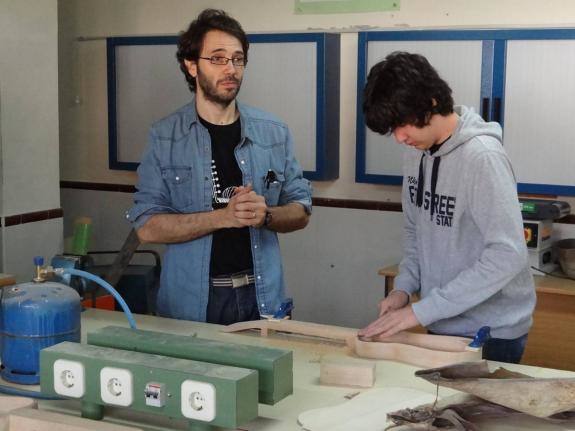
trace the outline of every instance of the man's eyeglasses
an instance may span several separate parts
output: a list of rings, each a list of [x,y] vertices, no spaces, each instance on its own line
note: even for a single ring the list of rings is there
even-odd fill
[[[238,67],[244,67],[248,61],[243,57],[237,57],[229,58],[222,56],[212,56],[210,57],[199,57],[199,59],[204,59],[210,61],[211,64],[220,65],[227,65],[230,60],[232,62],[233,66]]]

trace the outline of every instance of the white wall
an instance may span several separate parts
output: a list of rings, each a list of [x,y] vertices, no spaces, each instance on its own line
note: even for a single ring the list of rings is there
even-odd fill
[[[240,21],[247,32],[274,32],[316,30],[341,32],[340,175],[339,180],[314,183],[314,196],[398,202],[400,198],[399,187],[355,183],[355,139],[357,31],[367,29],[505,27],[575,27],[575,2],[566,0],[537,1],[533,0],[401,0],[401,10],[394,12],[322,15],[294,15],[294,0],[60,0],[60,96],[61,176],[62,180],[134,184],[137,176],[132,172],[108,170],[108,151],[105,37],[114,36],[175,34],[184,29],[195,16],[206,7],[222,8]],[[304,231],[280,236],[288,286],[296,301],[295,316],[300,319],[359,327],[375,316],[376,299],[383,292],[383,280],[375,274],[379,267],[398,262],[401,252],[402,221],[400,213],[315,207],[310,225]],[[121,223],[122,210],[130,205],[130,195],[64,189],[61,195],[68,224],[73,215],[91,215],[100,220],[103,235],[97,241],[116,242],[120,246],[129,226]],[[575,200],[568,199],[574,207]]]
[[[397,263],[401,257],[402,214],[397,212],[366,211],[351,209],[316,207],[308,227],[304,230],[288,234],[280,234],[280,245],[282,252],[288,296],[294,297],[295,306],[294,317],[301,320],[357,327],[363,326],[376,316],[376,304],[383,295],[384,279],[376,274],[379,268]],[[93,216],[93,226],[91,250],[119,250],[129,233],[130,225],[122,221],[124,213],[132,204],[132,195],[125,193],[62,189],[63,210],[68,221],[87,214]],[[153,262],[149,256],[136,256],[132,263],[149,264]],[[72,223],[66,223],[65,237],[72,236]],[[162,253],[162,248],[145,245],[140,248],[153,248]],[[113,256],[108,256],[102,263],[110,263]],[[101,210],[104,203],[106,210]]]
[[[135,182],[135,173],[108,170],[105,36],[175,34],[184,29],[201,10],[207,7],[223,8],[240,21],[247,32],[271,32],[317,30],[344,32],[341,40],[340,177],[337,181],[319,182],[314,185],[314,196],[399,201],[398,187],[355,183],[355,135],[357,30],[368,28],[392,29],[441,27],[446,28],[479,27],[508,27],[575,26],[575,2],[567,0],[550,0],[543,3],[535,0],[401,0],[401,11],[389,12],[319,15],[294,15],[294,0],[169,0],[60,0],[60,61],[62,82],[61,95],[61,122],[62,180],[91,181],[131,184]],[[76,41],[78,37],[97,39],[83,42]]]
[[[1,0],[0,5],[0,134],[2,167],[0,172],[1,190],[0,217],[4,217],[23,213],[60,208],[59,178],[58,87],[57,0]],[[30,279],[32,274],[32,256],[36,254],[53,254],[62,248],[62,218],[6,227],[3,219],[2,245],[3,249],[2,271],[13,273],[20,279]]]

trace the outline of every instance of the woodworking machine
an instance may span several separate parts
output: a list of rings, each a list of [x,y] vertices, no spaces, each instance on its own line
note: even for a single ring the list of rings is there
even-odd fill
[[[158,332],[111,326],[88,333],[88,344],[62,343],[43,350],[40,355],[41,392],[46,395],[82,399],[82,416],[92,419],[102,419],[105,406],[125,407],[133,410],[189,420],[191,429],[210,429],[215,426],[234,428],[258,417],[258,402],[273,405],[293,392],[293,355],[291,351],[254,346],[249,346]]]
[[[209,429],[213,426],[233,428],[258,416],[258,376],[256,371],[237,367],[230,367],[208,363],[75,343],[65,342],[40,351],[41,389],[45,394],[82,400],[82,417],[99,420],[104,416],[104,406],[126,407],[136,411],[165,415],[172,418],[189,419],[191,429]]]
[[[191,336],[174,335],[153,331],[137,330],[121,327],[110,326],[89,333],[87,339],[88,344],[125,350],[165,355],[170,357],[188,359],[218,364],[252,369],[258,371],[259,383],[259,402],[265,404],[272,405],[293,393],[293,355],[291,351],[264,347],[243,345],[199,338]]]

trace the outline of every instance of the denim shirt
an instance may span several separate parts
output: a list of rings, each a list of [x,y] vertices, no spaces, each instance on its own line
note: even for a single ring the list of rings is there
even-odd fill
[[[190,103],[152,126],[148,145],[138,169],[139,178],[134,206],[127,212],[126,217],[137,230],[154,214],[180,214],[212,211],[211,142],[207,129],[199,122],[194,99]],[[302,204],[307,212],[311,214],[311,187],[309,181],[303,178],[301,168],[294,155],[293,141],[287,126],[271,114],[238,103],[241,126],[241,140],[234,151],[239,168],[242,172],[244,185],[252,184],[254,191],[265,198],[267,206],[279,206],[294,202]],[[209,291],[209,278],[212,238],[211,234],[186,242],[168,244],[164,257],[157,308],[161,316],[205,322]],[[260,315],[274,314],[283,300],[285,289],[279,244],[276,233],[266,228],[249,228],[250,232],[256,293]],[[267,186],[264,181],[269,169],[276,173],[277,181]]]

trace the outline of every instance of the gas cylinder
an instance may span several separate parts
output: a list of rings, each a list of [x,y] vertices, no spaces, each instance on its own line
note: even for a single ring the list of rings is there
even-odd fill
[[[73,289],[63,284],[52,282],[35,283],[31,282],[3,288],[3,292],[0,303],[0,321],[2,377],[8,381],[20,384],[39,384],[39,354],[41,349],[65,341],[80,342],[80,323],[81,303],[79,294]]]

